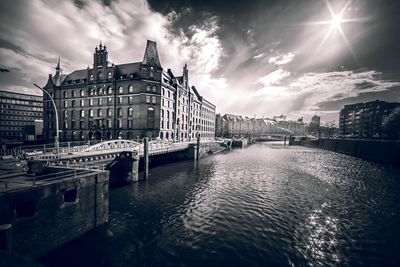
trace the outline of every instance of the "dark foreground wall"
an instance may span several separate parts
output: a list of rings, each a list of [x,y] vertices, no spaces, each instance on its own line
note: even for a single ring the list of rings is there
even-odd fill
[[[108,221],[108,172],[100,172],[80,173],[78,172],[76,177],[57,179],[48,183],[24,189],[0,194],[0,225],[11,225],[11,241],[8,245],[13,253],[33,258],[37,258],[59,247],[104,223]],[[59,171],[66,170],[59,168],[53,168]],[[2,240],[3,243],[8,240]],[[53,170],[52,173],[58,172]]]
[[[303,140],[298,143],[301,145],[319,148],[328,150],[353,156],[373,161],[392,165],[400,167],[400,141],[372,140],[363,140],[341,139],[321,139],[317,140]]]

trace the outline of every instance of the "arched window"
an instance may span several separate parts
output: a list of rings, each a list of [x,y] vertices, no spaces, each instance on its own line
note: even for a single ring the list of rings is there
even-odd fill
[[[83,90],[80,91],[80,96],[85,96],[85,91]]]
[[[146,85],[146,91],[150,92],[151,89],[150,85]]]
[[[107,111],[107,116],[110,117],[112,116],[112,112],[111,108],[108,108]]]
[[[130,107],[128,109],[128,116],[133,116],[133,109],[134,108]]]
[[[76,97],[76,92],[73,90],[71,93],[72,98],[73,97]]]
[[[68,98],[68,92],[66,91],[64,91],[64,98]]]
[[[80,117],[83,118],[85,117],[85,112],[86,111],[82,110],[80,112]]]
[[[102,117],[103,116],[102,111],[102,109],[98,109],[98,110],[97,114],[98,112],[97,116],[99,117]]]
[[[98,76],[97,74],[98,78],[99,79],[101,79],[99,80],[103,79],[103,73],[102,72],[98,72]]]
[[[122,116],[122,109],[120,107],[118,110],[118,116]]]
[[[134,89],[133,85],[130,85],[128,88],[129,93],[133,93]]]
[[[64,112],[64,118],[67,118],[68,116],[68,111],[66,109]]]
[[[121,94],[123,93],[123,88],[121,85],[118,89],[118,93]]]
[[[98,95],[102,95],[103,93],[103,88],[100,87],[98,90]]]
[[[112,94],[112,87],[110,87],[112,86],[108,87],[108,94]]]
[[[155,92],[157,92],[157,88],[154,84],[152,87],[152,91]]]
[[[93,117],[93,110],[91,108],[89,111],[89,117]]]

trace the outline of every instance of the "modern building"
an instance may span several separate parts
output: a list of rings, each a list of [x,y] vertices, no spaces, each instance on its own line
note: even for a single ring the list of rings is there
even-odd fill
[[[312,124],[316,126],[316,127],[320,127],[320,117],[316,115],[314,115],[311,119],[310,125],[311,124]]]
[[[93,66],[89,68],[77,70],[67,75],[63,74],[59,60],[54,77],[51,73],[44,88],[54,99],[58,111],[60,135],[60,141],[87,140],[95,139],[99,140],[114,139],[118,138],[138,140],[143,137],[153,137],[167,140],[180,141],[191,140],[198,134],[203,138],[214,138],[215,132],[215,106],[201,96],[195,87],[189,85],[189,73],[186,63],[181,76],[175,76],[170,69],[165,70],[161,65],[156,45],[153,41],[148,40],[143,59],[139,62],[115,65],[109,63],[107,47],[101,44],[95,48]],[[44,93],[44,117],[43,133],[46,140],[53,140],[55,135],[55,113],[50,98]]]
[[[382,136],[382,123],[386,117],[390,115],[396,107],[400,107],[400,103],[393,103],[382,101],[377,100],[372,102],[362,103],[358,103],[349,105],[345,105],[343,109],[340,111],[339,120],[339,134],[344,137],[377,138]]]
[[[35,140],[41,137],[41,131],[35,129],[37,124],[40,128],[39,122],[34,122],[42,120],[43,114],[43,100],[42,96],[33,95],[17,93],[5,91],[0,91],[0,138],[7,140],[16,140],[20,141],[31,140]]]

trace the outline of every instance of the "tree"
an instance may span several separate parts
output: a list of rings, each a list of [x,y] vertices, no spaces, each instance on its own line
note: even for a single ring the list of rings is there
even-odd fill
[[[400,107],[396,107],[389,116],[385,118],[382,124],[382,130],[384,135],[387,139],[396,140],[400,139]]]

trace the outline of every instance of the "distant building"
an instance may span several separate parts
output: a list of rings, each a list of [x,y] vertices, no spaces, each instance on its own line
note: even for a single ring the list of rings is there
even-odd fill
[[[316,115],[315,115],[311,118],[311,122],[309,122],[317,127],[320,127],[320,117]]]
[[[277,126],[279,126],[281,128],[291,131],[293,135],[299,136],[303,136],[307,134],[306,133],[305,123],[304,123],[302,118],[295,121],[290,121],[292,120],[287,121],[281,120],[282,121],[278,121]]]
[[[39,135],[35,134],[35,120],[42,120],[43,112],[43,97],[41,96],[17,93],[4,91],[0,91],[0,139],[24,141],[29,139],[34,140],[41,136],[41,131]]]
[[[54,97],[59,116],[60,141],[87,140],[103,140],[120,138],[137,140],[145,136],[173,141],[191,140],[198,134],[204,139],[213,139],[215,134],[215,106],[200,95],[195,87],[189,85],[189,73],[186,63],[181,76],[175,76],[170,69],[166,70],[161,65],[155,41],[148,41],[142,61],[131,63],[115,65],[108,62],[108,52],[106,46],[101,44],[95,48],[93,66],[86,69],[76,70],[67,75],[63,74],[59,61],[54,77],[50,73],[45,89]],[[54,110],[49,97],[44,93],[44,119],[43,131],[45,140],[53,140],[55,135],[55,119]]]
[[[340,111],[339,120],[339,135],[346,137],[358,137],[363,138],[382,137],[382,123],[386,117],[390,115],[393,110],[397,107],[400,107],[400,103],[393,103],[382,101],[377,100],[372,102],[362,103],[358,103],[349,105],[345,105],[343,109]]]

